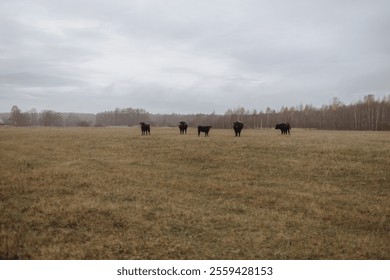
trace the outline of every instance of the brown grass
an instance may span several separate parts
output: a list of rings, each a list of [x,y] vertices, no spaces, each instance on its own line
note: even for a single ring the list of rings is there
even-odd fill
[[[188,135],[179,135],[178,128],[152,128],[152,136],[142,136],[138,128],[0,128],[0,258],[37,259],[389,259],[390,132],[340,132],[293,130],[291,136],[283,136],[274,130],[244,130],[241,138],[235,138],[232,130],[211,130],[208,138],[197,136],[193,127]]]

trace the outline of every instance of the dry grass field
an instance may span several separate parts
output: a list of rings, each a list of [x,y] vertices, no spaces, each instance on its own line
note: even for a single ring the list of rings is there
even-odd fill
[[[209,137],[198,137],[193,127],[187,135],[179,135],[178,128],[152,128],[151,136],[141,136],[140,128],[18,128],[2,127],[0,133],[0,259],[19,259],[390,259],[390,132],[360,132],[292,130],[292,136],[282,136],[277,130],[243,130],[241,138],[235,138],[233,130],[211,129]]]

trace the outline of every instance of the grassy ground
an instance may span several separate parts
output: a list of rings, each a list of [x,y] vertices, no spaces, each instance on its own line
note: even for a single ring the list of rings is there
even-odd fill
[[[210,137],[198,137],[193,127],[188,135],[179,135],[178,128],[152,128],[151,136],[141,136],[140,128],[0,128],[0,258],[39,259],[390,259],[389,235],[390,229],[389,211],[390,203],[390,132],[354,132],[293,130],[291,136],[283,136],[274,130],[243,130],[241,139],[234,137],[233,130],[210,130]]]

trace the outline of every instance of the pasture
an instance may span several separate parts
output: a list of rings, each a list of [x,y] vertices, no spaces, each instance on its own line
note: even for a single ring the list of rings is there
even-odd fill
[[[142,136],[139,128],[19,128],[1,127],[0,133],[0,258],[7,259],[390,259],[390,223],[389,216],[390,198],[390,133],[301,130],[293,129],[290,137],[273,129],[249,130],[244,128],[240,138],[234,136],[233,129],[225,130],[211,129],[208,137],[198,137],[196,128],[189,128],[188,135],[180,135],[178,128],[151,128],[151,135]]]

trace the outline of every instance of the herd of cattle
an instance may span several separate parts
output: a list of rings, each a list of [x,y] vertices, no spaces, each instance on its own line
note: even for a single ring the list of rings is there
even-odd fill
[[[275,129],[277,129],[281,130],[281,134],[290,135],[290,131],[291,127],[289,123],[287,122],[285,123],[278,123],[275,127]],[[234,131],[236,136],[240,137],[242,129],[243,129],[244,125],[241,121],[236,121],[233,126]],[[140,126],[141,124],[141,129],[142,135],[150,135],[150,124],[141,121]],[[212,126],[203,126],[199,125],[198,128],[198,135],[199,137],[201,133],[204,133],[206,137],[207,137]],[[182,121],[180,123],[179,121],[179,126],[180,134],[187,134],[187,131],[188,125],[186,122]]]

